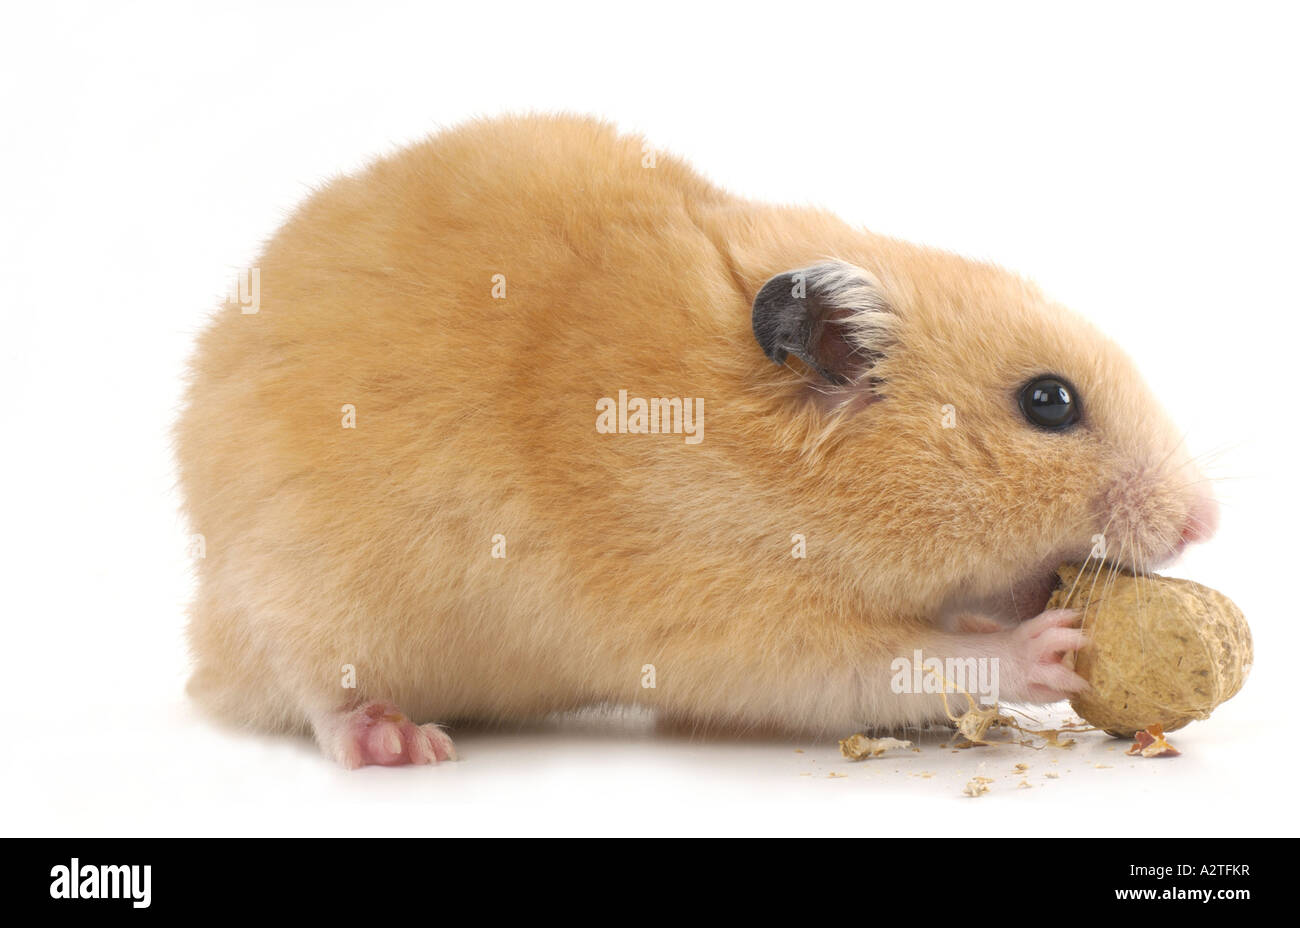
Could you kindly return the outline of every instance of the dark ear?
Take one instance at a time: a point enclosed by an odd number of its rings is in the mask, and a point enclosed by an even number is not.
[[[777,275],[765,283],[754,299],[751,324],[758,343],[769,359],[782,364],[793,354],[830,383],[841,385],[852,383],[866,373],[888,347],[893,314],[875,279],[865,270],[843,262],[827,262]]]

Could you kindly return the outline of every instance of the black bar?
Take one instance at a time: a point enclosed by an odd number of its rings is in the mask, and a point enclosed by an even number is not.
[[[1047,917],[1059,912],[1139,910],[1177,915],[1194,905],[1227,916],[1260,902],[1278,907],[1289,897],[1282,885],[1294,875],[1294,844],[1288,840],[1224,839],[1004,839],[880,836],[789,842],[647,839],[567,841],[564,848],[541,847],[547,838],[525,841],[457,839],[8,839],[1,884],[7,905],[146,918],[156,913],[213,915],[292,911],[297,918],[311,914],[406,918],[422,898],[429,913],[470,910],[510,918],[502,903],[530,921],[549,909],[556,912],[594,911],[621,899],[623,908],[603,909],[608,917],[637,919],[704,909],[768,912],[774,906],[792,905],[804,917],[844,918],[961,905],[968,912],[975,903],[1024,904],[1023,914]],[[63,877],[74,859],[83,878],[74,900]],[[116,880],[118,898],[84,898],[88,891],[112,892]]]

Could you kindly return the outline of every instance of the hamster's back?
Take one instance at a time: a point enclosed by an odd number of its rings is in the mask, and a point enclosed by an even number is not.
[[[654,551],[693,475],[731,470],[726,441],[684,454],[683,444],[606,444],[594,455],[596,399],[628,386],[649,395],[719,396],[708,379],[728,375],[719,345],[745,352],[745,303],[726,258],[698,220],[697,209],[727,208],[731,199],[678,163],[595,121],[560,117],[482,121],[439,135],[318,190],[271,240],[257,263],[261,291],[256,314],[227,303],[200,339],[177,438],[182,484],[194,530],[206,539],[191,635],[198,665],[191,691],[212,707],[239,720],[295,725],[338,700],[339,668],[345,664],[411,713],[505,715],[583,701],[591,675],[583,663],[601,632],[571,617],[618,576],[601,572],[612,554]],[[496,537],[504,539],[506,558],[489,556]]]

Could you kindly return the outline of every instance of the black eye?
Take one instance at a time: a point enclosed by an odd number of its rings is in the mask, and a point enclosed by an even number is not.
[[[1050,376],[1033,379],[1021,389],[1019,401],[1022,412],[1029,422],[1041,428],[1055,430],[1064,429],[1074,424],[1079,419],[1079,399],[1072,386],[1062,379]]]

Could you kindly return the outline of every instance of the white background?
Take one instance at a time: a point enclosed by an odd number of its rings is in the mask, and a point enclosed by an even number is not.
[[[3,601],[0,832],[15,834],[861,833],[867,835],[1296,834],[1295,560],[1297,228],[1297,18],[1285,4],[793,4],[654,4],[437,5],[29,5],[7,7],[0,67],[0,258],[3,262]],[[701,740],[659,731],[647,718],[564,720],[516,732],[456,732],[464,760],[436,768],[337,770],[309,742],[223,732],[196,715],[184,698],[183,612],[191,581],[167,440],[189,344],[235,273],[313,185],[468,115],[528,109],[598,113],[686,157],[715,181],[744,196],[827,205],[855,224],[1006,263],[1098,321],[1134,355],[1219,482],[1225,517],[1219,537],[1170,571],[1227,591],[1252,620],[1258,657],[1243,694],[1176,737],[1181,759],[1132,762],[1095,734],[1067,753],[999,748],[951,753],[932,738],[919,753],[854,765],[838,761],[834,743]],[[960,789],[977,772],[994,777],[994,791],[975,801]],[[1014,789],[1013,763],[1029,762],[1034,789]]]

